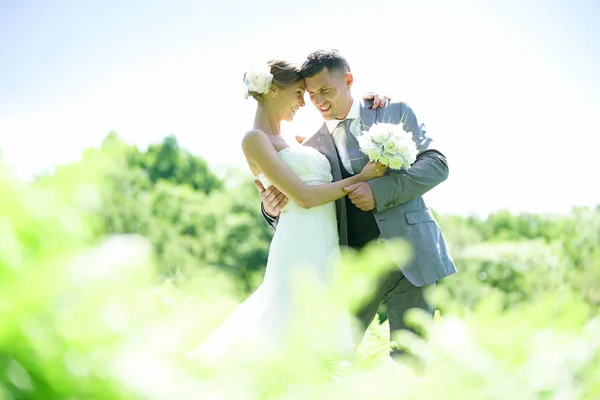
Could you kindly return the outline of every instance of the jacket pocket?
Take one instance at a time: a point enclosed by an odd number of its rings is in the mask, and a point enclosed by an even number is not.
[[[429,209],[421,210],[406,212],[405,217],[408,224],[414,224],[431,221],[435,221],[434,217],[432,213]]]

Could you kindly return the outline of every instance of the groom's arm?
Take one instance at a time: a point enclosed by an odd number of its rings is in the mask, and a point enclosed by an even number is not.
[[[276,217],[272,217],[266,213],[265,208],[264,210],[264,205],[261,201],[261,211],[263,215],[264,218],[270,227],[274,230],[276,230],[278,222],[278,216]]]
[[[288,198],[276,188],[273,186],[269,186],[266,190],[260,180],[256,179],[254,182],[258,189],[261,196],[261,211],[264,218],[269,225],[274,230],[276,230],[280,213],[283,208],[288,203]],[[298,143],[303,144],[306,140],[306,138],[301,136],[296,135],[295,138]]]
[[[411,133],[420,153],[409,170],[395,170],[389,169],[385,176],[372,180],[368,182],[375,200],[375,208],[379,212],[406,202],[421,196],[448,178],[449,171],[447,160],[443,153],[430,147],[432,140],[427,134],[422,125],[418,123],[416,116],[410,107],[404,103],[390,104],[390,111],[399,116],[405,131]]]
[[[435,149],[422,151],[417,157],[417,159],[408,171],[402,170],[388,170],[385,176],[369,181],[368,183],[374,195],[376,211],[380,212],[392,207],[405,203],[424,194],[448,178],[449,170],[445,155]]]
[[[349,188],[355,192],[349,194],[350,200],[364,211],[376,210],[383,211],[421,196],[448,178],[448,163],[445,156],[439,150],[435,150],[430,147],[432,140],[417,119],[416,115],[409,106],[404,103],[389,103],[381,112],[379,120],[394,123],[402,122],[405,131],[411,133],[419,151],[417,158],[409,170],[395,170],[389,169],[385,176],[370,181],[357,188]]]
[[[257,179],[254,182],[258,189],[261,197],[261,211],[264,218],[269,225],[275,230],[276,230],[281,209],[286,205],[288,200],[286,196],[273,186],[270,186],[265,189],[261,181]]]

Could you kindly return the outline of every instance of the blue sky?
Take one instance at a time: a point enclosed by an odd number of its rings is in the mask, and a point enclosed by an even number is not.
[[[220,1],[216,2],[148,1],[0,1],[0,145],[6,161],[24,179],[53,165],[76,160],[84,148],[98,146],[109,130],[116,130],[125,140],[143,146],[174,133],[183,146],[206,159],[217,171],[233,166],[250,179],[238,142],[253,120],[254,102],[243,98],[244,89],[241,78],[246,65],[258,58],[276,56],[300,61],[311,51],[320,47],[337,47],[349,58],[355,77],[354,95],[373,90],[409,103],[450,161],[451,177],[427,196],[431,206],[442,212],[482,214],[505,207],[512,211],[561,212],[576,204],[600,204],[596,162],[600,131],[600,43],[600,5],[593,1],[451,2],[435,1],[302,1]],[[292,124],[285,124],[284,132],[311,135],[323,122],[309,103]]]

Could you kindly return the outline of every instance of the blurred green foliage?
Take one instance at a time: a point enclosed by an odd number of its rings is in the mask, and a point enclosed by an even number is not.
[[[311,334],[298,336],[296,345],[281,354],[262,354],[258,348],[242,351],[224,368],[216,370],[184,358],[186,353],[224,319],[261,281],[272,233],[261,217],[259,195],[251,180],[232,187],[223,184],[203,160],[180,148],[173,135],[143,151],[122,141],[115,133],[108,135],[99,148],[86,150],[78,163],[62,166],[28,184],[16,180],[0,167],[0,399],[90,399],[295,398],[359,399],[380,397],[406,399],[551,399],[566,398],[597,399],[600,395],[600,208],[575,207],[568,215],[511,214],[503,210],[484,218],[436,214],[460,272],[440,282],[437,295],[437,312],[429,348],[429,370],[423,378],[387,360],[388,340],[386,322],[374,321],[351,363],[331,363],[325,355],[306,351]],[[365,270],[364,265],[384,265],[383,252],[374,247],[361,254],[347,253],[344,284],[356,298],[368,292],[375,268]],[[394,339],[421,348],[424,344],[407,334]]]

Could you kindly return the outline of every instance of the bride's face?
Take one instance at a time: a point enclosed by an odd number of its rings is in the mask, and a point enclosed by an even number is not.
[[[295,114],[299,108],[305,106],[304,95],[306,90],[304,80],[300,80],[300,81],[286,88],[278,87],[275,98],[274,98],[277,111],[281,118],[286,121],[292,121]]]

